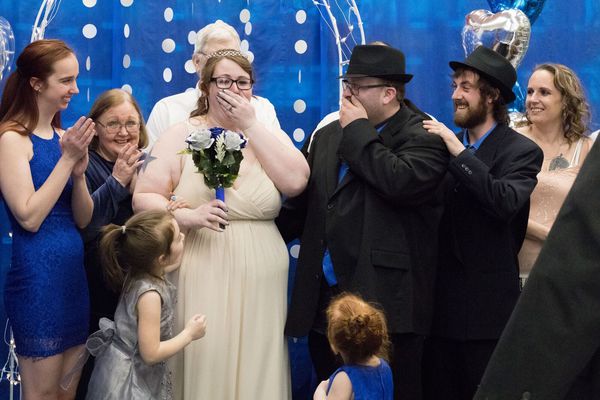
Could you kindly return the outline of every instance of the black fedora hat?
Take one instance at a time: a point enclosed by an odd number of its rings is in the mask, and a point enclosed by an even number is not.
[[[408,82],[412,79],[412,75],[405,73],[405,56],[401,51],[391,47],[383,45],[357,45],[353,49],[348,68],[345,75],[338,77],[341,78],[364,77],[375,77],[395,81]]]
[[[464,62],[454,61],[449,62],[450,67],[454,70],[461,68],[472,69],[487,79],[500,90],[502,96],[507,104],[515,100],[516,97],[511,88],[515,85],[517,77],[516,71],[510,62],[503,56],[493,50],[483,46],[479,46],[468,56]]]

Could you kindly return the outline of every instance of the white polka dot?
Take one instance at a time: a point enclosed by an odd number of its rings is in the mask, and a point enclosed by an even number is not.
[[[306,103],[302,100],[300,99],[295,101],[293,107],[295,112],[299,114],[303,113],[306,109]]]
[[[121,89],[126,91],[131,94],[132,94],[133,90],[131,86],[132,85],[127,84],[123,84],[125,85],[122,85]]]
[[[190,92],[195,90],[197,88],[191,87],[189,88],[188,88],[184,91],[186,92]]]
[[[246,56],[249,62],[252,63],[254,60],[254,56],[253,52],[249,51],[245,53]]]
[[[166,22],[171,22],[173,19],[173,9],[169,7],[167,7],[164,11],[164,18]]]
[[[293,133],[293,137],[296,142],[301,142],[303,141],[305,137],[305,133],[303,129],[299,128],[296,128]]]
[[[89,55],[87,58],[86,56],[85,67],[87,71],[90,71],[91,67],[91,59]]]
[[[128,24],[125,24],[123,28],[123,34],[125,38],[129,38],[130,34],[130,28]]]
[[[162,50],[167,53],[170,53],[174,51],[175,49],[175,41],[172,39],[168,38],[162,41]]]
[[[300,249],[300,245],[296,244],[292,246],[291,245],[290,251],[290,255],[294,258],[298,258],[299,253]]]
[[[244,31],[247,36],[251,35],[252,29],[252,24],[251,22],[247,22],[245,25]]]
[[[131,59],[129,55],[127,54],[126,53],[123,57],[123,59],[122,63],[124,68],[129,68],[131,64]]]
[[[90,88],[87,88],[86,93],[86,97],[88,104],[90,101]]]
[[[121,0],[120,2],[122,6],[127,7],[128,7],[132,5],[134,0]]]
[[[191,74],[197,73],[196,72],[195,66],[192,60],[187,60],[184,66],[184,67],[186,71],[187,72]]]
[[[163,72],[163,80],[168,83],[169,82],[171,82],[172,78],[172,70],[169,68],[165,68]]]
[[[82,1],[85,7],[91,8],[95,6],[96,4],[96,0],[84,0]]]
[[[188,43],[192,45],[195,45],[196,40],[197,36],[197,32],[193,30],[188,33]]]
[[[302,71],[301,68],[298,72],[298,83],[302,83]]]
[[[251,17],[250,11],[247,9],[242,9],[239,16],[241,22],[244,23],[248,22],[250,19],[250,15]]]
[[[298,24],[302,24],[306,22],[307,16],[306,12],[303,10],[299,10],[296,14],[296,21]]]
[[[95,37],[97,33],[97,29],[95,25],[91,24],[87,24],[83,27],[82,31],[83,35],[88,39],[91,39]]]
[[[249,49],[249,42],[245,39],[241,41],[240,48],[241,52],[244,53],[248,51]]]
[[[307,50],[308,45],[307,45],[306,41],[302,40],[297,40],[294,47],[296,52],[299,54],[304,54]]]

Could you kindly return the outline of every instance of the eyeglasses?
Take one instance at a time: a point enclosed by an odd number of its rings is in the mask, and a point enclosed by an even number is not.
[[[388,87],[391,85],[387,84],[382,84],[362,85],[358,85],[354,83],[352,83],[347,80],[342,80],[342,85],[344,90],[348,90],[354,95],[358,95],[360,90],[360,89],[364,89],[380,87]]]
[[[122,124],[118,121],[110,121],[104,124],[99,121],[94,121],[99,125],[106,129],[108,133],[113,134],[119,133],[124,126],[126,131],[131,134],[139,133],[140,127],[140,122],[130,120]]]
[[[237,87],[239,90],[250,90],[253,86],[253,80],[246,78],[241,78],[237,80],[232,79],[227,77],[214,77],[210,79],[211,82],[215,82],[217,87],[220,89],[229,89],[235,82]]]

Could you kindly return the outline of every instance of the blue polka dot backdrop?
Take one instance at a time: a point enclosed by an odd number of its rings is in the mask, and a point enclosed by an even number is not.
[[[140,103],[145,119],[158,99],[195,87],[197,79],[191,59],[197,31],[205,25],[219,19],[235,27],[242,41],[242,49],[253,63],[257,79],[254,92],[269,99],[275,106],[281,125],[299,148],[322,118],[339,107],[339,72],[338,49],[328,12],[336,19],[343,48],[349,52],[360,39],[360,25],[348,8],[354,1],[270,0],[169,0],[155,1],[133,0],[71,0],[54,3],[54,11],[44,33],[44,37],[64,39],[75,51],[80,64],[79,92],[62,116],[65,126],[72,124],[79,116],[87,114],[95,98],[105,90],[117,87],[130,91]],[[461,37],[466,15],[476,9],[490,10],[490,2],[482,0],[426,0],[416,1],[356,0],[366,41],[382,40],[406,53],[406,70],[415,77],[407,86],[407,97],[424,110],[452,127],[452,109],[448,61],[464,59]],[[546,61],[562,63],[574,69],[583,82],[593,112],[592,131],[600,128],[596,114],[600,108],[600,2],[593,0],[569,2],[547,0],[532,25],[529,47],[518,70],[518,79],[521,87],[526,89],[528,77],[535,65]],[[30,40],[41,0],[1,0],[0,15],[11,24],[15,39],[15,58]],[[0,216],[0,292],[9,265],[10,241],[6,215]],[[311,378],[295,376],[294,398],[311,398],[305,380]],[[291,261],[297,258],[299,247],[297,243],[290,246]],[[6,387],[3,382],[0,386],[0,398],[8,398]],[[0,307],[0,321],[4,321],[3,307]]]

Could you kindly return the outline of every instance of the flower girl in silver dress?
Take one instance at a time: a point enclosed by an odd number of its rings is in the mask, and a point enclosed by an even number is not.
[[[88,351],[97,358],[88,388],[87,399],[171,399],[170,378],[165,361],[193,341],[204,336],[206,328],[205,316],[197,314],[193,316],[179,334],[172,337],[175,294],[175,287],[165,278],[165,274],[179,267],[183,250],[184,235],[170,214],[160,211],[147,211],[133,216],[122,226],[111,224],[103,228],[100,245],[105,277],[114,288],[124,288],[115,314],[114,322],[104,318],[100,322],[100,330],[90,336],[87,342]]]

